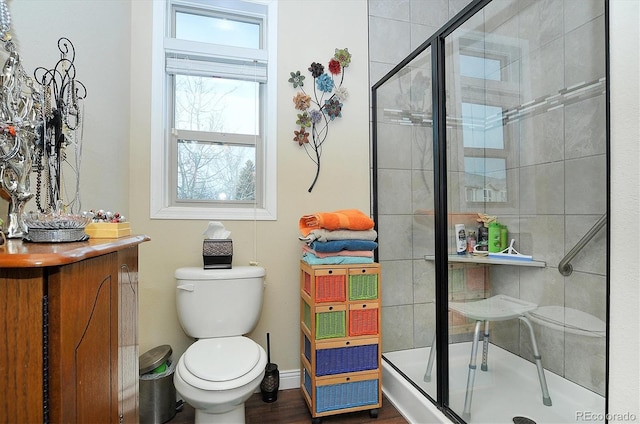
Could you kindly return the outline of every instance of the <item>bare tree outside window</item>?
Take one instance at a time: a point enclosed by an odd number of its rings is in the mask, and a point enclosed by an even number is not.
[[[177,199],[189,201],[255,201],[255,144],[240,143],[244,135],[251,142],[256,135],[257,91],[256,83],[247,81],[192,76],[176,75],[175,126],[180,133],[190,137],[179,137],[177,141]],[[237,143],[229,142],[229,134],[240,136]]]

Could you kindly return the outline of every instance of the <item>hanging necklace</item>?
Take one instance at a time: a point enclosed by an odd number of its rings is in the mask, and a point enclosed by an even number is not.
[[[9,34],[11,23],[11,18],[8,6],[5,0],[0,0],[0,37],[4,41],[9,41],[11,37]]]

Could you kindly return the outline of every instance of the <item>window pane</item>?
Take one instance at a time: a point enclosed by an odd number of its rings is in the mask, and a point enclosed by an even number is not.
[[[460,64],[460,75],[470,77],[499,81],[501,80],[501,73],[500,75],[501,64],[500,60],[468,55],[461,55],[459,56]]]
[[[175,76],[175,110],[174,125],[176,129],[198,131],[218,132],[255,135],[259,135],[259,83],[248,81],[180,75]]]
[[[192,41],[212,43],[236,47],[250,48],[257,49],[261,48],[260,27],[258,23],[238,21],[232,16],[217,17],[181,12],[176,12],[175,38]]]
[[[256,149],[252,146],[243,146],[214,143],[208,143],[191,140],[178,140],[177,200],[186,201],[255,201],[255,177]]]
[[[481,157],[465,157],[464,160],[466,200],[476,202],[504,202],[508,201],[507,194],[506,160],[501,158]]]
[[[462,118],[464,147],[475,148],[483,148],[504,149],[502,118],[502,108],[480,104],[468,103],[462,102]]]

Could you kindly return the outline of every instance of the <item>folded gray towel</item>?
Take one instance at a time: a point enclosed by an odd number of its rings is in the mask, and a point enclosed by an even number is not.
[[[308,243],[315,241],[324,242],[338,240],[354,240],[352,239],[375,241],[377,238],[377,233],[374,229],[368,230],[336,230],[314,229],[306,236],[300,236],[299,239]]]

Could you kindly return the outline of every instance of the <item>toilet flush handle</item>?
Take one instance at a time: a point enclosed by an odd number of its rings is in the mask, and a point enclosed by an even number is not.
[[[183,285],[177,286],[177,289],[182,290],[193,292],[194,290],[194,285],[192,284],[185,284],[187,285]]]

